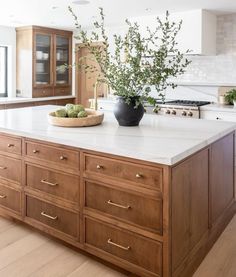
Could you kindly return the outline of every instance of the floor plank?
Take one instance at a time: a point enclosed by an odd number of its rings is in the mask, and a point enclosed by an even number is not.
[[[0,276],[3,277],[80,277],[125,277],[126,275],[120,273],[93,259],[66,246],[48,238],[28,227],[4,218],[0,217]],[[236,216],[235,216],[220,237],[202,263],[196,272],[193,277],[236,277]]]

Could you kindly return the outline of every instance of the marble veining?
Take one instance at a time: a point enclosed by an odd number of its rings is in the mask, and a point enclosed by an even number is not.
[[[139,127],[123,127],[119,126],[111,112],[106,112],[103,124],[98,126],[82,128],[66,128],[53,126],[48,123],[47,117],[48,113],[55,110],[56,106],[49,105],[47,106],[29,107],[25,108],[5,110],[0,111],[0,131],[25,137],[53,142],[84,149],[91,150],[153,162],[168,165],[173,165],[178,162],[220,138],[236,129],[236,124],[228,122],[223,122],[194,119],[172,118],[156,115],[145,115]]]

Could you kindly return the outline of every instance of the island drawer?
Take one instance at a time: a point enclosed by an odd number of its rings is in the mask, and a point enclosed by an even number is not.
[[[157,274],[161,277],[162,269],[162,245],[161,243],[144,237],[136,234],[113,226],[108,224],[105,224],[99,221],[96,221],[90,218],[85,218],[86,233],[85,236],[85,243],[94,247],[102,250],[106,252],[145,269],[149,271]]]
[[[21,212],[21,192],[17,190],[4,185],[0,184],[0,206],[3,206],[16,212],[19,213]]]
[[[77,237],[78,231],[78,215],[75,213],[53,205],[40,200],[30,196],[26,196],[26,216],[60,231],[73,237]]]
[[[79,153],[76,151],[71,150],[63,148],[58,146],[58,147],[51,146],[39,143],[30,141],[26,141],[26,156],[31,157],[45,161],[46,163],[51,162],[55,163],[63,168],[65,167],[69,167],[74,169],[78,171],[79,169]]]
[[[136,224],[143,228],[148,228],[157,233],[162,234],[162,199],[154,199],[145,197],[135,194],[111,188],[106,186],[100,185],[90,182],[85,182],[85,206],[113,216],[125,221]]]
[[[0,177],[13,181],[19,183],[21,182],[21,160],[16,159],[0,155]]]
[[[152,167],[125,161],[112,159],[104,157],[93,155],[85,154],[85,173],[94,173],[98,175],[111,177],[124,181],[129,181],[138,184],[150,187],[162,191],[162,169],[157,167]]]
[[[14,154],[21,154],[21,138],[14,137],[8,136],[1,134],[0,135],[0,151],[1,151]]]
[[[26,184],[27,186],[50,194],[79,204],[79,177],[75,175],[67,174],[41,167],[29,164],[26,164]]]

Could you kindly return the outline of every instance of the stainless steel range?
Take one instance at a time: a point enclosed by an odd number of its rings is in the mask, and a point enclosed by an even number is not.
[[[181,100],[180,100],[172,100],[168,101],[164,102],[166,103],[161,102],[157,102],[157,107],[153,109],[154,108],[149,106],[145,107],[147,113],[153,113],[153,112],[161,115],[172,116],[184,117],[195,118],[200,118],[200,108],[198,107],[205,105],[210,104],[210,102],[204,101]]]

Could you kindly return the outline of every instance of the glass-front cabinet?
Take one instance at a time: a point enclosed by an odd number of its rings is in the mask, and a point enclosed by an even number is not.
[[[67,84],[68,85],[70,81],[69,78],[69,71],[67,67],[65,66],[69,64],[69,57],[70,41],[68,37],[65,37],[56,35],[56,44],[55,42],[56,48],[56,76],[55,74],[56,85],[63,85]]]
[[[38,33],[38,35],[36,32],[35,39],[35,67],[34,74],[35,72],[34,85],[37,86],[46,86],[53,85],[52,74],[52,61],[51,57],[52,49],[52,35],[47,35]]]

